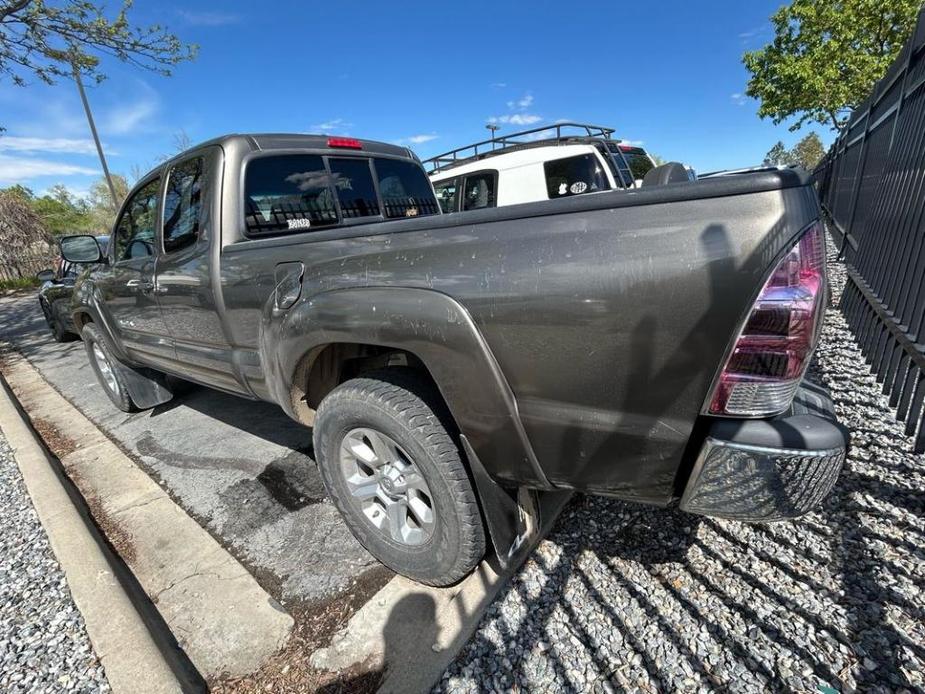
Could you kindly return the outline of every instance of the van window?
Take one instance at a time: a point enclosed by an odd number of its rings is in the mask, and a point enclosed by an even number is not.
[[[440,213],[440,208],[434,195],[433,187],[419,164],[408,161],[379,158],[374,158],[382,204],[388,218],[421,216]]]
[[[620,149],[627,161],[631,170],[634,179],[641,180],[654,166],[650,158],[644,149],[637,147],[625,145],[620,145]]]
[[[368,159],[364,158],[348,158],[340,159],[330,158],[329,163],[332,177],[337,193],[343,218],[349,218],[375,216],[380,214],[378,201]]]
[[[548,197],[552,199],[577,195],[610,189],[603,167],[594,155],[590,153],[567,158],[545,162],[544,166]]]
[[[443,213],[457,212],[457,179],[450,179],[434,183],[434,187],[437,198]]]
[[[465,190],[463,200],[463,210],[471,210],[495,207],[496,203],[495,196],[497,174],[493,172],[483,172],[467,176],[465,182]]]
[[[244,186],[245,222],[248,235],[263,235],[288,231],[303,231],[313,228],[333,226],[338,220],[330,176],[320,155],[291,154],[264,156],[252,159],[247,166]]]

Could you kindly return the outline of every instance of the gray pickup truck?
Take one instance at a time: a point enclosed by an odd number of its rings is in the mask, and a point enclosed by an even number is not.
[[[300,135],[229,135],[190,149],[141,178],[122,206],[106,256],[92,237],[72,236],[61,242],[65,259],[90,265],[77,280],[70,312],[101,384],[117,407],[129,412],[169,401],[177,377],[241,396],[274,402],[313,431],[315,458],[331,498],[362,545],[391,569],[425,583],[447,585],[466,575],[486,553],[505,566],[523,549],[546,500],[563,490],[576,490],[735,519],[772,520],[797,516],[819,503],[835,482],[848,444],[825,393],[803,382],[827,301],[823,229],[816,195],[804,174],[789,169],[675,184],[670,171],[638,190],[618,190],[493,209],[443,215],[419,160],[406,148],[362,140]]]

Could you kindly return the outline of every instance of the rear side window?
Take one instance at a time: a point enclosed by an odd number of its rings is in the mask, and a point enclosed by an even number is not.
[[[431,185],[421,166],[409,161],[375,158],[375,163],[380,193],[385,213],[388,218],[411,217],[425,215],[438,214],[440,210]]]
[[[433,184],[436,196],[443,213],[457,212],[457,179],[450,179]]]
[[[497,174],[493,172],[485,172],[467,176],[465,182],[465,188],[463,200],[463,210],[471,210],[496,207],[495,195]]]
[[[363,158],[341,159],[330,158],[329,163],[332,177],[336,190],[342,214],[346,218],[376,216],[380,214],[378,201],[368,159]]]
[[[203,210],[204,157],[197,157],[181,163],[172,168],[168,176],[164,204],[163,242],[165,251],[169,253],[188,246],[196,241],[200,233]]]
[[[321,156],[296,154],[258,157],[248,163],[245,178],[245,219],[247,234],[252,235],[262,235],[290,231],[297,231],[335,225],[338,221],[331,178]]]
[[[610,188],[604,171],[598,159],[592,154],[583,155],[545,162],[544,167],[548,197],[553,199],[606,190]]]

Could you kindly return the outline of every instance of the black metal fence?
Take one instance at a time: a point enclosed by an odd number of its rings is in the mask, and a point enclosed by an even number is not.
[[[849,276],[842,298],[842,309],[865,355],[909,435],[915,435],[915,452],[925,452],[925,250],[925,43],[925,7],[912,37],[867,100],[853,112],[848,124],[814,174],[822,201],[840,238]]]

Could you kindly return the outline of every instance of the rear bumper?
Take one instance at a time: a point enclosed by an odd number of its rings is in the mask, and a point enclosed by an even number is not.
[[[844,462],[848,443],[848,432],[836,422],[833,405],[826,391],[816,386],[805,384],[799,390],[789,411],[772,419],[764,420],[717,419],[712,424],[693,469],[680,503],[681,509],[693,513],[747,521],[772,521],[797,517],[807,512],[820,503],[833,487]]]

